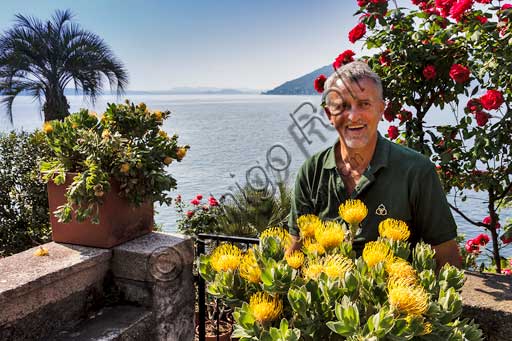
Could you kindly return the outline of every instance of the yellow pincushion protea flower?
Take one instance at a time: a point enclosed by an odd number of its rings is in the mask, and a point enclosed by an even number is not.
[[[328,221],[318,227],[315,231],[315,238],[318,243],[325,249],[330,249],[339,246],[343,241],[345,237],[344,231],[341,225],[336,222],[332,221]]]
[[[393,260],[393,254],[389,247],[385,243],[381,241],[374,241],[366,243],[366,244],[362,254],[363,259],[369,267],[373,267],[380,262],[389,262]]]
[[[410,231],[406,223],[400,220],[389,218],[382,221],[379,225],[379,233],[381,237],[397,241],[406,241],[410,236]]]
[[[361,223],[362,220],[364,220],[368,213],[367,207],[365,205],[361,200],[353,200],[349,199],[339,206],[339,214],[342,219],[351,225],[355,225]]]
[[[329,278],[335,279],[336,278],[343,278],[346,272],[353,269],[353,262],[348,258],[342,255],[337,254],[333,255],[330,255],[323,259],[323,272],[325,272]]]
[[[249,249],[249,250],[243,257],[239,266],[240,276],[248,281],[252,283],[259,283],[261,280],[261,271],[255,256],[253,249]]]
[[[396,257],[390,262],[386,262],[386,271],[388,272],[390,281],[394,281],[400,279],[402,279],[404,283],[408,283],[410,285],[417,285],[417,275],[416,271],[409,262],[405,260],[398,257]]]
[[[156,117],[154,118],[159,121],[163,119],[162,118],[163,115],[161,111],[156,111],[152,114]]]
[[[53,132],[53,127],[51,123],[49,122],[45,122],[43,125],[43,129],[44,133],[48,134],[52,132]]]
[[[421,335],[426,335],[431,333],[432,331],[433,326],[432,325],[430,322],[425,322],[423,325],[423,331]]]
[[[304,215],[300,216],[297,220],[298,227],[303,238],[311,238],[315,236],[315,231],[322,226],[322,224],[321,220],[317,216],[310,214],[306,215]]]
[[[403,279],[398,278],[389,282],[388,285],[388,296],[390,305],[394,310],[407,315],[418,316],[423,314],[427,311],[429,304],[429,294],[420,286],[412,286]]]
[[[287,232],[284,228],[276,227],[270,227],[272,228],[268,228],[261,233],[260,237],[260,241],[265,241],[263,240],[269,237],[273,237],[279,239],[282,246],[282,247],[287,248],[291,245],[292,239],[292,238],[288,231]]]
[[[177,149],[176,154],[178,160],[180,160],[184,158],[187,152],[187,149],[183,147],[181,147]]]
[[[168,134],[164,131],[163,130],[159,130],[158,133],[159,136],[166,139],[168,138]]]
[[[310,254],[314,254],[318,256],[322,255],[326,252],[323,246],[316,242],[311,239],[305,239],[304,242],[303,247],[306,252]]]
[[[237,247],[233,245],[229,244],[223,244],[214,249],[211,255],[210,261],[212,266],[214,270],[218,272],[223,271],[232,271],[236,270],[239,266],[241,259],[242,254],[241,250]]]
[[[297,269],[301,267],[304,261],[304,254],[297,250],[285,256],[286,261],[289,266],[295,269]]]
[[[306,266],[302,270],[304,278],[309,279],[317,279],[323,271],[324,268],[321,260],[317,259],[313,259],[308,261]]]
[[[250,297],[249,306],[250,311],[253,316],[258,322],[262,324],[276,320],[282,312],[283,308],[282,302],[277,296],[273,297],[265,292],[257,292]]]

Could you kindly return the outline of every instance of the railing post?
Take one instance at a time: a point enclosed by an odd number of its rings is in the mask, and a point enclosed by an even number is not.
[[[199,320],[198,331],[199,341],[205,341],[206,331],[205,324],[206,326],[205,319],[205,309],[206,305],[205,298],[205,280],[198,273],[198,294],[199,316]],[[196,248],[197,252],[196,254],[197,258],[200,255],[205,253],[205,241],[198,238],[196,242]]]

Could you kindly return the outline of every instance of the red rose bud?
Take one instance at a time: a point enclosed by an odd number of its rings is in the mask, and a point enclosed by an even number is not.
[[[340,54],[335,60],[333,64],[333,67],[335,70],[342,66],[355,60],[354,59],[353,56],[356,54],[351,50],[346,50]]]
[[[466,11],[467,11],[471,8],[473,4],[473,0],[459,0],[451,7],[450,12],[451,17],[454,19],[458,22],[460,22],[462,18]]]
[[[477,122],[477,125],[481,127],[485,126],[487,123],[489,118],[489,114],[482,111],[479,111],[475,113],[475,117]]]
[[[489,236],[486,234],[481,234],[472,240],[477,244],[478,244],[482,246],[485,246],[490,240]]]
[[[491,223],[491,218],[492,217],[488,216],[484,218],[482,222],[487,225],[490,225]],[[499,222],[496,222],[496,227],[498,230],[501,226]]]
[[[208,200],[210,206],[214,207],[219,205],[218,201],[212,196],[210,196]]]
[[[483,107],[487,110],[492,110],[497,109],[503,104],[504,100],[503,96],[500,91],[492,90],[487,90],[487,91],[484,95],[480,97],[480,101]]]
[[[479,253],[480,251],[480,246],[473,241],[475,240],[468,240],[465,245],[465,248],[468,253]]]
[[[456,64],[452,65],[450,70],[449,72],[449,76],[457,83],[464,83],[469,80],[470,72],[469,68],[466,67],[460,64]]]
[[[478,15],[474,17],[476,18],[475,19],[479,21],[480,21],[481,24],[483,24],[487,23],[488,20],[487,17]]]
[[[351,43],[355,43],[358,40],[363,37],[366,32],[366,25],[363,23],[359,23],[350,31],[348,36],[349,40]]]
[[[480,100],[478,99],[470,99],[467,103],[466,108],[468,112],[472,113],[480,110]]]
[[[398,128],[395,126],[391,125],[388,129],[388,137],[393,140],[397,138],[399,134]]]
[[[507,244],[512,243],[512,235],[508,237],[505,236],[507,235],[502,235],[500,238],[501,241],[505,244]]]
[[[192,211],[187,211],[186,214],[188,218],[191,218],[194,214],[194,212]]]
[[[200,201],[196,198],[190,201],[191,204],[196,206],[200,204]]]
[[[197,200],[202,200],[203,196],[200,194],[199,193],[196,197]]]
[[[383,66],[389,66],[391,65],[391,61],[387,54],[385,53],[383,53],[383,54],[379,56],[379,63]]]
[[[322,74],[316,78],[314,82],[314,86],[315,90],[319,93],[322,93],[324,90],[324,86],[326,79],[327,79],[325,75]]]
[[[431,80],[435,78],[436,76],[436,70],[435,66],[431,65],[427,65],[423,70],[422,73],[426,80]]]

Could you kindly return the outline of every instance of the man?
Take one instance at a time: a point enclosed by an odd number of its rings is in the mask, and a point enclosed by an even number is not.
[[[378,223],[387,218],[393,218],[405,221],[411,230],[411,236],[409,240],[413,245],[422,240],[430,244],[436,252],[436,260],[439,267],[447,262],[460,267],[460,257],[457,244],[454,239],[456,235],[456,225],[434,167],[428,158],[412,150],[393,143],[384,138],[378,133],[377,128],[385,107],[383,99],[381,79],[364,62],[356,61],[342,66],[326,80],[324,88],[325,110],[328,119],[338,132],[339,138],[333,146],[315,155],[306,161],[299,170],[296,180],[289,222],[290,230],[294,240],[288,252],[300,248],[301,244],[296,218],[305,214],[316,214],[323,220],[339,218],[338,209],[339,205],[349,199],[361,199],[368,208],[368,214],[361,224],[361,229],[353,246],[357,254],[361,254],[365,242],[378,239]]]

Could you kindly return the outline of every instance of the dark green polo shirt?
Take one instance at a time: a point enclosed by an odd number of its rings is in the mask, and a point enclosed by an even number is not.
[[[349,199],[361,199],[368,208],[368,214],[361,224],[362,230],[356,238],[362,242],[354,242],[354,249],[359,255],[365,242],[378,239],[378,223],[387,218],[393,218],[405,221],[411,230],[411,236],[409,240],[414,246],[420,239],[432,245],[437,245],[452,239],[457,235],[455,222],[434,166],[428,158],[413,150],[388,141],[379,134],[375,152],[370,164],[352,193],[348,194],[341,177],[337,170],[334,153],[336,144],[306,160],[299,170],[296,180],[289,219],[290,234],[298,235],[297,218],[302,214],[316,214],[323,220],[341,219],[338,213],[339,205]]]

